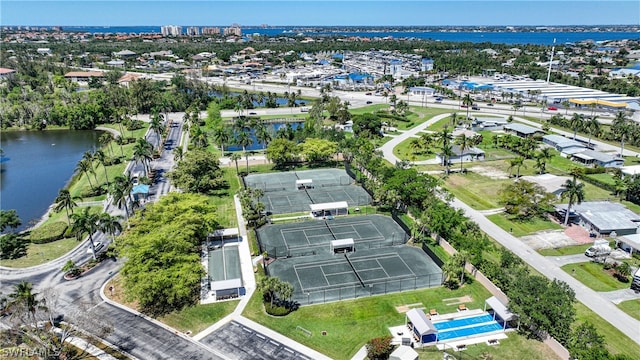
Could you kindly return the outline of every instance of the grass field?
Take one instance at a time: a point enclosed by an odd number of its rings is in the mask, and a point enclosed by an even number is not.
[[[80,244],[79,243],[74,236],[73,238],[67,238],[44,244],[29,244],[27,250],[27,255],[17,259],[5,260],[0,260],[0,265],[2,266],[14,268],[24,268],[39,265],[57,258],[65,254]]]
[[[479,210],[485,210],[499,208],[503,205],[498,204],[498,194],[502,187],[513,182],[513,180],[505,179],[494,179],[475,173],[471,172],[466,174],[452,174],[445,180],[445,188],[450,191],[453,195],[473,208]]]
[[[453,291],[442,287],[377,296],[320,305],[305,306],[284,317],[267,316],[263,309],[260,293],[254,294],[243,314],[247,317],[335,359],[349,359],[371,338],[390,334],[388,327],[404,324],[404,314],[397,311],[396,306],[412,304],[427,309],[435,309],[442,313],[455,312],[457,305],[443,300],[469,295],[474,300],[466,303],[468,308],[482,308],[484,300],[491,295],[479,283],[472,283]],[[512,333],[507,336],[516,338],[500,344],[500,353],[511,358],[527,358],[529,354],[533,354],[542,351],[541,356],[533,359],[545,359],[550,358],[537,342],[521,339],[519,335]],[[424,353],[421,358],[429,359],[442,358],[442,352]],[[309,338],[295,327],[300,325],[313,333]],[[480,345],[476,351],[480,353],[489,350]],[[327,331],[327,336],[320,336],[321,331]],[[355,326],[359,331],[353,331]]]
[[[184,332],[190,331],[192,336],[204,330],[208,327],[234,311],[240,300],[224,301],[211,304],[197,305],[186,308],[178,312],[171,313],[157,319],[167,325],[179,331]]]
[[[614,354],[622,354],[626,355],[631,359],[637,359],[640,352],[640,346],[613,326],[607,322],[601,317],[579,302],[577,302],[575,306],[577,312],[574,327],[586,321],[587,321],[594,325],[600,335],[604,336],[607,349]]]
[[[593,244],[583,244],[585,245],[580,245],[568,246],[559,248],[537,249],[538,253],[544,256],[559,256],[579,254],[584,253],[586,249],[587,249]]]
[[[529,235],[542,230],[552,230],[561,229],[560,225],[551,221],[546,219],[536,218],[526,221],[514,221],[509,219],[505,213],[488,215],[487,218],[506,231],[510,232],[517,237]]]
[[[233,196],[237,193],[240,188],[240,180],[236,174],[235,166],[228,167],[222,167],[225,179],[229,185],[229,188],[218,191],[216,194],[208,196],[211,202],[216,205],[217,211],[217,220],[221,226],[231,228],[237,226],[237,216]]]
[[[633,299],[635,300],[630,300],[622,302],[623,303],[618,304],[618,307],[626,313],[636,319],[640,321],[640,299]]]
[[[583,284],[596,291],[610,291],[622,289],[629,287],[629,283],[620,282],[604,269],[602,265],[594,262],[585,262],[583,263],[568,264],[561,267],[564,271],[573,276]]]

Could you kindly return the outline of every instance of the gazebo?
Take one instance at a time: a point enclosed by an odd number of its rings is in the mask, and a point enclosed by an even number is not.
[[[437,341],[437,333],[438,331],[431,321],[427,317],[425,313],[420,309],[412,309],[407,311],[405,320],[408,328],[413,332],[414,337],[422,344]]]
[[[148,197],[150,186],[148,185],[143,184],[134,185],[131,191],[131,195],[133,196],[134,200],[146,199]]]
[[[314,217],[320,217],[342,215],[348,215],[348,203],[345,201],[341,201],[339,202],[311,204],[310,205],[311,212]]]
[[[486,311],[488,307],[493,310],[493,319],[499,322],[496,318],[496,316],[500,318],[503,322],[503,330],[505,330],[508,322],[513,321],[518,319],[517,315],[509,311],[506,305],[499,300],[496,296],[491,296],[493,297],[486,299],[484,309]],[[519,327],[519,321],[518,323],[518,329]]]

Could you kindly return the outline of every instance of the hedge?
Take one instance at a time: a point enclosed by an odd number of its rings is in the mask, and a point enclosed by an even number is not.
[[[52,242],[63,238],[66,231],[68,227],[67,223],[61,221],[57,222],[45,224],[31,231],[29,238],[32,243],[38,244],[42,244]]]

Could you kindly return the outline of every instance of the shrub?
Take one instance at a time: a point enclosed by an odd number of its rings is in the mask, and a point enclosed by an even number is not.
[[[289,314],[292,310],[287,307],[274,304],[275,305],[271,305],[268,301],[263,305],[265,305],[265,309],[268,314],[275,316],[285,316]]]
[[[47,243],[58,240],[64,237],[66,231],[68,227],[67,223],[61,221],[57,222],[44,224],[35,229],[31,231],[29,238],[32,243],[38,244],[42,244]]]
[[[382,337],[374,338],[369,341],[365,346],[367,351],[367,358],[373,360],[382,360],[389,359],[389,357],[394,348],[395,347],[391,344],[392,336],[384,336]]]
[[[15,259],[21,257],[25,255],[27,250],[28,242],[24,239],[16,234],[7,234],[0,237],[0,259]]]

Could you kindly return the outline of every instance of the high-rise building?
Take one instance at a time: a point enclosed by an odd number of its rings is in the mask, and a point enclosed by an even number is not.
[[[242,31],[240,27],[234,24],[230,27],[224,28],[223,33],[224,36],[229,36],[233,35],[238,36],[242,36]]]
[[[187,28],[187,35],[190,36],[199,36],[200,34],[200,29],[201,28],[192,26]]]
[[[201,29],[203,35],[220,35],[220,28],[218,27],[204,27]]]
[[[161,32],[163,36],[178,36],[182,34],[182,28],[181,26],[171,25],[165,25],[161,27]]]

